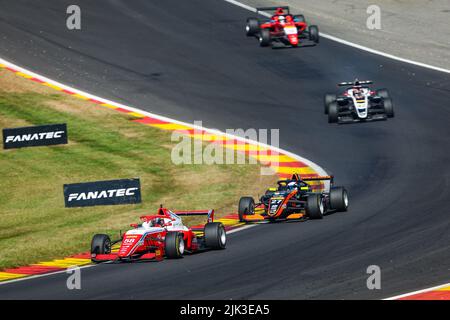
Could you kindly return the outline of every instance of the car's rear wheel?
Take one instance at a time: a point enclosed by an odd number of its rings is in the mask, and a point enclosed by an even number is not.
[[[383,100],[383,104],[385,112],[388,118],[390,118],[394,117],[394,110],[392,100],[389,98],[384,98]]]
[[[319,31],[317,26],[313,25],[311,26],[309,26],[308,30],[309,36],[309,40],[310,40],[316,43],[319,43]]]
[[[243,222],[245,221],[244,216],[245,215],[250,215],[254,214],[255,206],[255,202],[253,198],[251,197],[242,197],[239,202],[238,211],[239,220]]]
[[[205,226],[204,231],[205,243],[208,248],[215,249],[224,249],[226,246],[226,232],[224,227],[222,223],[217,222],[213,222],[211,223],[207,223]]]
[[[376,91],[376,95],[384,99],[389,98],[390,98],[389,93],[387,89],[380,89]]]
[[[348,205],[349,205],[348,196],[347,190],[343,187],[332,187],[330,190],[330,208],[339,211],[347,211]]]
[[[330,123],[334,123],[338,122],[338,106],[336,102],[333,102],[328,105],[328,122]]]
[[[107,254],[111,253],[111,241],[109,236],[105,234],[97,234],[92,238],[91,245],[91,254]]]
[[[184,252],[184,244],[183,233],[174,231],[175,232],[167,232],[165,238],[165,254],[167,258],[171,259],[175,259],[180,258],[183,256]]]
[[[321,219],[323,218],[324,210],[324,206],[322,196],[319,194],[310,194],[307,199],[305,210],[306,215],[311,219]]]
[[[337,98],[337,95],[335,94],[325,94],[324,99],[324,113],[327,114],[328,114],[328,108],[331,102],[336,102]]]
[[[260,24],[258,19],[256,18],[249,18],[247,19],[246,30],[246,35],[249,36],[253,36],[260,31]]]
[[[259,38],[259,42],[261,47],[266,47],[270,45],[271,41],[271,37],[269,29],[261,29],[260,32]]]

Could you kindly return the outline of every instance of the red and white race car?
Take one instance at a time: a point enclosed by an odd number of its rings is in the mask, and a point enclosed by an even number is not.
[[[300,44],[300,39],[309,39],[315,43],[319,43],[319,34],[318,27],[314,25],[308,26],[303,15],[291,15],[288,6],[283,6],[281,7],[270,7],[256,8],[256,13],[267,11],[274,11],[274,12],[269,21],[261,23],[258,18],[247,18],[246,31],[247,36],[256,36],[259,40],[260,46],[265,47],[271,45],[274,41],[286,45],[296,47]]]
[[[131,224],[132,229],[128,231],[118,240],[112,242],[108,235],[104,234],[96,234],[93,238],[91,244],[91,260],[96,263],[110,261],[115,261],[120,262],[142,260],[162,260],[164,257],[169,258],[180,258],[186,253],[191,253],[211,249],[224,249],[226,246],[226,232],[222,223],[214,222],[214,210],[186,211],[179,211],[173,212],[165,208],[160,207],[156,215],[147,215],[139,217],[143,223],[137,224]],[[180,216],[192,216],[194,215],[203,215],[207,216],[207,223],[202,228],[190,228],[184,225]],[[120,248],[116,251],[112,250],[113,245],[121,243]]]

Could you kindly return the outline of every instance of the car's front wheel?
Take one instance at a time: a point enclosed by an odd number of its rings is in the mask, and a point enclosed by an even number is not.
[[[328,105],[328,122],[330,123],[334,123],[338,122],[338,106],[336,102],[333,102]]]
[[[175,232],[167,232],[165,238],[165,254],[167,258],[171,259],[175,259],[180,258],[183,256],[184,252],[184,244],[183,233],[174,231]]]
[[[261,29],[259,37],[259,42],[261,47],[266,47],[270,45],[271,41],[271,37],[269,29]]]
[[[309,40],[310,40],[316,43],[319,43],[319,31],[317,26],[313,25],[311,26],[309,26],[308,30],[309,36]]]
[[[208,248],[215,249],[224,249],[226,246],[226,232],[224,227],[222,223],[216,222],[206,223],[204,230],[205,243]]]
[[[255,18],[249,18],[247,19],[246,30],[246,35],[249,36],[253,36],[259,32],[260,26],[259,20]]]
[[[332,187],[330,190],[330,205],[331,209],[332,209],[343,212],[343,211],[347,211],[349,203],[347,190],[343,187]]]
[[[242,197],[239,202],[238,211],[239,220],[242,222],[245,222],[244,215],[250,215],[254,214],[255,206],[255,202],[253,198],[251,197]]]
[[[325,94],[324,99],[324,113],[327,114],[328,114],[329,106],[332,102],[336,102],[337,98],[337,95],[335,94]]]
[[[111,253],[111,241],[109,236],[105,234],[97,234],[92,238],[91,245],[91,255],[102,254],[107,254]]]
[[[383,100],[384,110],[388,118],[390,118],[394,117],[394,110],[392,100],[390,98],[386,98],[384,99]]]
[[[321,219],[323,218],[324,210],[324,206],[322,196],[319,194],[310,194],[307,199],[305,210],[306,215],[311,219]]]

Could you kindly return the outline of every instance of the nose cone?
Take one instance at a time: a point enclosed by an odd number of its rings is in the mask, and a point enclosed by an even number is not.
[[[118,253],[119,258],[120,257],[126,257],[133,253],[134,250],[135,252],[135,246],[139,241],[141,239],[142,235],[134,234],[130,235],[126,234],[128,235],[125,235]]]
[[[291,44],[293,45],[297,45],[298,43],[298,36],[296,35],[289,35],[288,37]]]

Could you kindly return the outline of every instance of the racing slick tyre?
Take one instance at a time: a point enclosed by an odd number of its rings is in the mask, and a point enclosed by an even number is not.
[[[335,102],[336,102],[337,98],[337,95],[335,94],[325,94],[324,99],[324,113],[327,114],[328,114],[328,108],[330,103]]]
[[[300,14],[301,15],[294,15],[293,18],[295,22],[301,22],[305,23],[306,21],[304,15]]]
[[[342,212],[347,210],[349,203],[347,190],[343,187],[332,187],[330,191],[330,205],[331,209],[332,209]]]
[[[183,256],[184,252],[184,246],[183,233],[174,231],[176,232],[167,232],[165,238],[165,254],[167,258],[171,259],[175,259],[180,258]]]
[[[217,250],[220,249],[224,249],[226,246],[226,232],[224,227],[222,223],[216,222],[211,222],[213,223],[208,223],[205,225],[204,232],[205,243],[207,247],[213,249]]]
[[[309,36],[309,40],[316,42],[314,43],[319,43],[319,31],[317,26],[313,25],[311,26],[309,26],[308,31]]]
[[[246,30],[246,35],[249,36],[253,36],[259,32],[260,28],[260,24],[258,19],[254,18],[249,18],[247,19]]]
[[[390,98],[384,98],[383,103],[385,112],[388,118],[390,118],[394,117],[394,111],[392,101]]]
[[[91,245],[91,254],[107,254],[111,253],[111,241],[109,236],[105,234],[97,234],[92,238]]]
[[[270,45],[271,43],[271,38],[269,29],[261,29],[259,37],[260,46],[262,47],[266,47]]]
[[[380,90],[376,90],[376,95],[384,99],[390,98],[389,94],[387,89],[378,89]]]
[[[242,197],[239,202],[238,210],[238,214],[240,222],[245,222],[244,215],[250,215],[254,214],[255,204],[255,200],[251,197]]]
[[[323,217],[324,211],[324,207],[322,198],[320,194],[310,194],[307,199],[307,201],[305,209],[306,215],[311,219],[322,219]]]
[[[334,123],[338,122],[338,106],[336,102],[333,102],[328,105],[328,122],[330,123]]]

